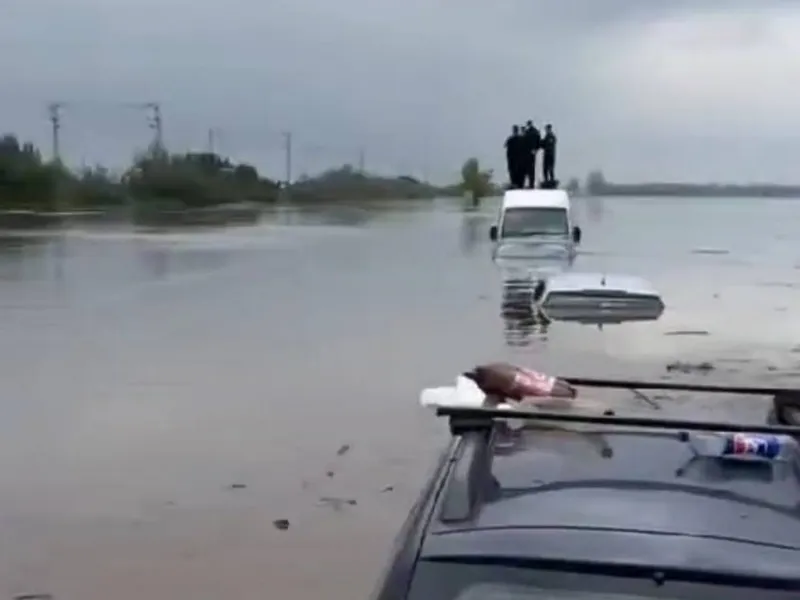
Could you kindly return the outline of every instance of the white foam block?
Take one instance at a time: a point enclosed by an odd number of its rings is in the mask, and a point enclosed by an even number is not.
[[[423,389],[420,395],[420,405],[428,407],[452,407],[479,408],[485,406],[487,398],[485,393],[469,378],[459,375],[456,379],[455,386],[431,388]],[[503,403],[497,408],[512,408],[509,404]]]

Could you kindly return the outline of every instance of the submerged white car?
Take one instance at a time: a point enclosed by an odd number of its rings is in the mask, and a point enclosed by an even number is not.
[[[549,320],[570,321],[589,323],[617,323],[627,321],[650,320],[658,319],[664,311],[665,306],[660,294],[645,279],[635,276],[600,273],[584,273],[575,272],[557,274],[541,279],[536,285],[533,296],[533,302],[540,312]]]

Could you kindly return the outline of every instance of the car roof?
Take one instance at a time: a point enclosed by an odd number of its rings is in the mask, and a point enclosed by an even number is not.
[[[577,540],[567,554],[584,552],[591,537],[636,534],[636,544],[624,546],[620,554],[649,554],[655,562],[664,558],[665,549],[682,554],[697,552],[696,559],[709,553],[686,549],[700,540],[715,545],[714,560],[741,562],[756,552],[800,552],[800,484],[798,464],[743,463],[705,457],[698,459],[679,432],[632,430],[546,430],[539,428],[524,431],[514,438],[498,433],[500,442],[493,445],[490,472],[477,493],[481,499],[478,508],[468,518],[448,519],[446,507],[461,491],[453,484],[442,496],[439,512],[423,545],[422,557],[463,552],[489,551],[509,543],[512,552],[525,552],[520,545],[542,532],[560,532],[552,546],[526,549],[532,553],[567,552],[566,534]],[[725,559],[724,542],[739,542],[740,549]],[[453,471],[457,480],[459,463],[469,460],[470,452],[465,448]],[[785,557],[775,563],[774,570],[787,563]],[[667,541],[662,546],[652,540],[655,536]],[[514,439],[514,444],[506,446],[502,440]],[[680,540],[680,552],[673,547]]]
[[[660,297],[660,295],[649,282],[642,278],[637,276],[610,273],[569,272],[553,274],[545,279],[545,293],[571,291],[600,290],[604,289],[642,295]]]
[[[448,418],[452,440],[443,456],[431,513],[418,555],[423,561],[447,560],[460,563],[518,564],[519,559],[570,571],[592,568],[606,575],[630,568],[640,573],[684,573],[680,577],[724,578],[739,585],[798,585],[797,564],[800,553],[800,424],[786,419],[785,408],[797,405],[798,389],[789,387],[716,385],[708,383],[567,377],[566,381],[580,390],[666,390],[773,397],[765,424],[616,414],[608,409],[602,415],[579,409],[522,408],[492,396],[461,376],[455,387],[425,390],[419,398],[423,405],[435,407],[437,416]],[[723,435],[726,450],[703,441]]]
[[[528,189],[524,190],[509,190],[505,192],[502,202],[502,210],[506,210],[512,208],[534,208],[538,207],[547,208],[563,208],[568,210],[570,206],[570,200],[566,191],[557,189]]]

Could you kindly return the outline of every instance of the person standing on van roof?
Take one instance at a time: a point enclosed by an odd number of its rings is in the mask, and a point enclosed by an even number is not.
[[[527,186],[531,189],[535,188],[536,164],[537,153],[541,146],[541,136],[540,132],[534,125],[532,120],[528,120],[525,126],[523,135],[526,141],[525,178],[527,181]]]
[[[556,157],[556,151],[557,139],[552,129],[552,125],[547,124],[545,128],[545,135],[542,141],[543,157],[543,171],[544,181],[550,184],[554,184],[556,182],[554,173]]]
[[[510,183],[512,189],[518,189],[524,186],[525,168],[524,157],[525,141],[521,134],[520,127],[515,124],[512,128],[512,134],[506,140],[505,144],[507,165]]]

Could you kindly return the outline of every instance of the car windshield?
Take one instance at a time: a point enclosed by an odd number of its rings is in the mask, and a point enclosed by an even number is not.
[[[502,230],[502,237],[523,237],[539,235],[556,235],[563,236],[569,234],[567,212],[564,208],[554,207],[520,207],[507,209],[504,214]]]
[[[796,592],[744,587],[720,584],[679,581],[666,581],[660,584],[654,582],[652,576],[634,577],[619,577],[611,575],[531,568],[520,565],[506,566],[504,561],[492,561],[486,565],[472,559],[467,563],[448,559],[441,561],[423,560],[417,565],[408,600],[673,600],[748,600],[755,597],[759,600],[787,600],[796,596]]]

